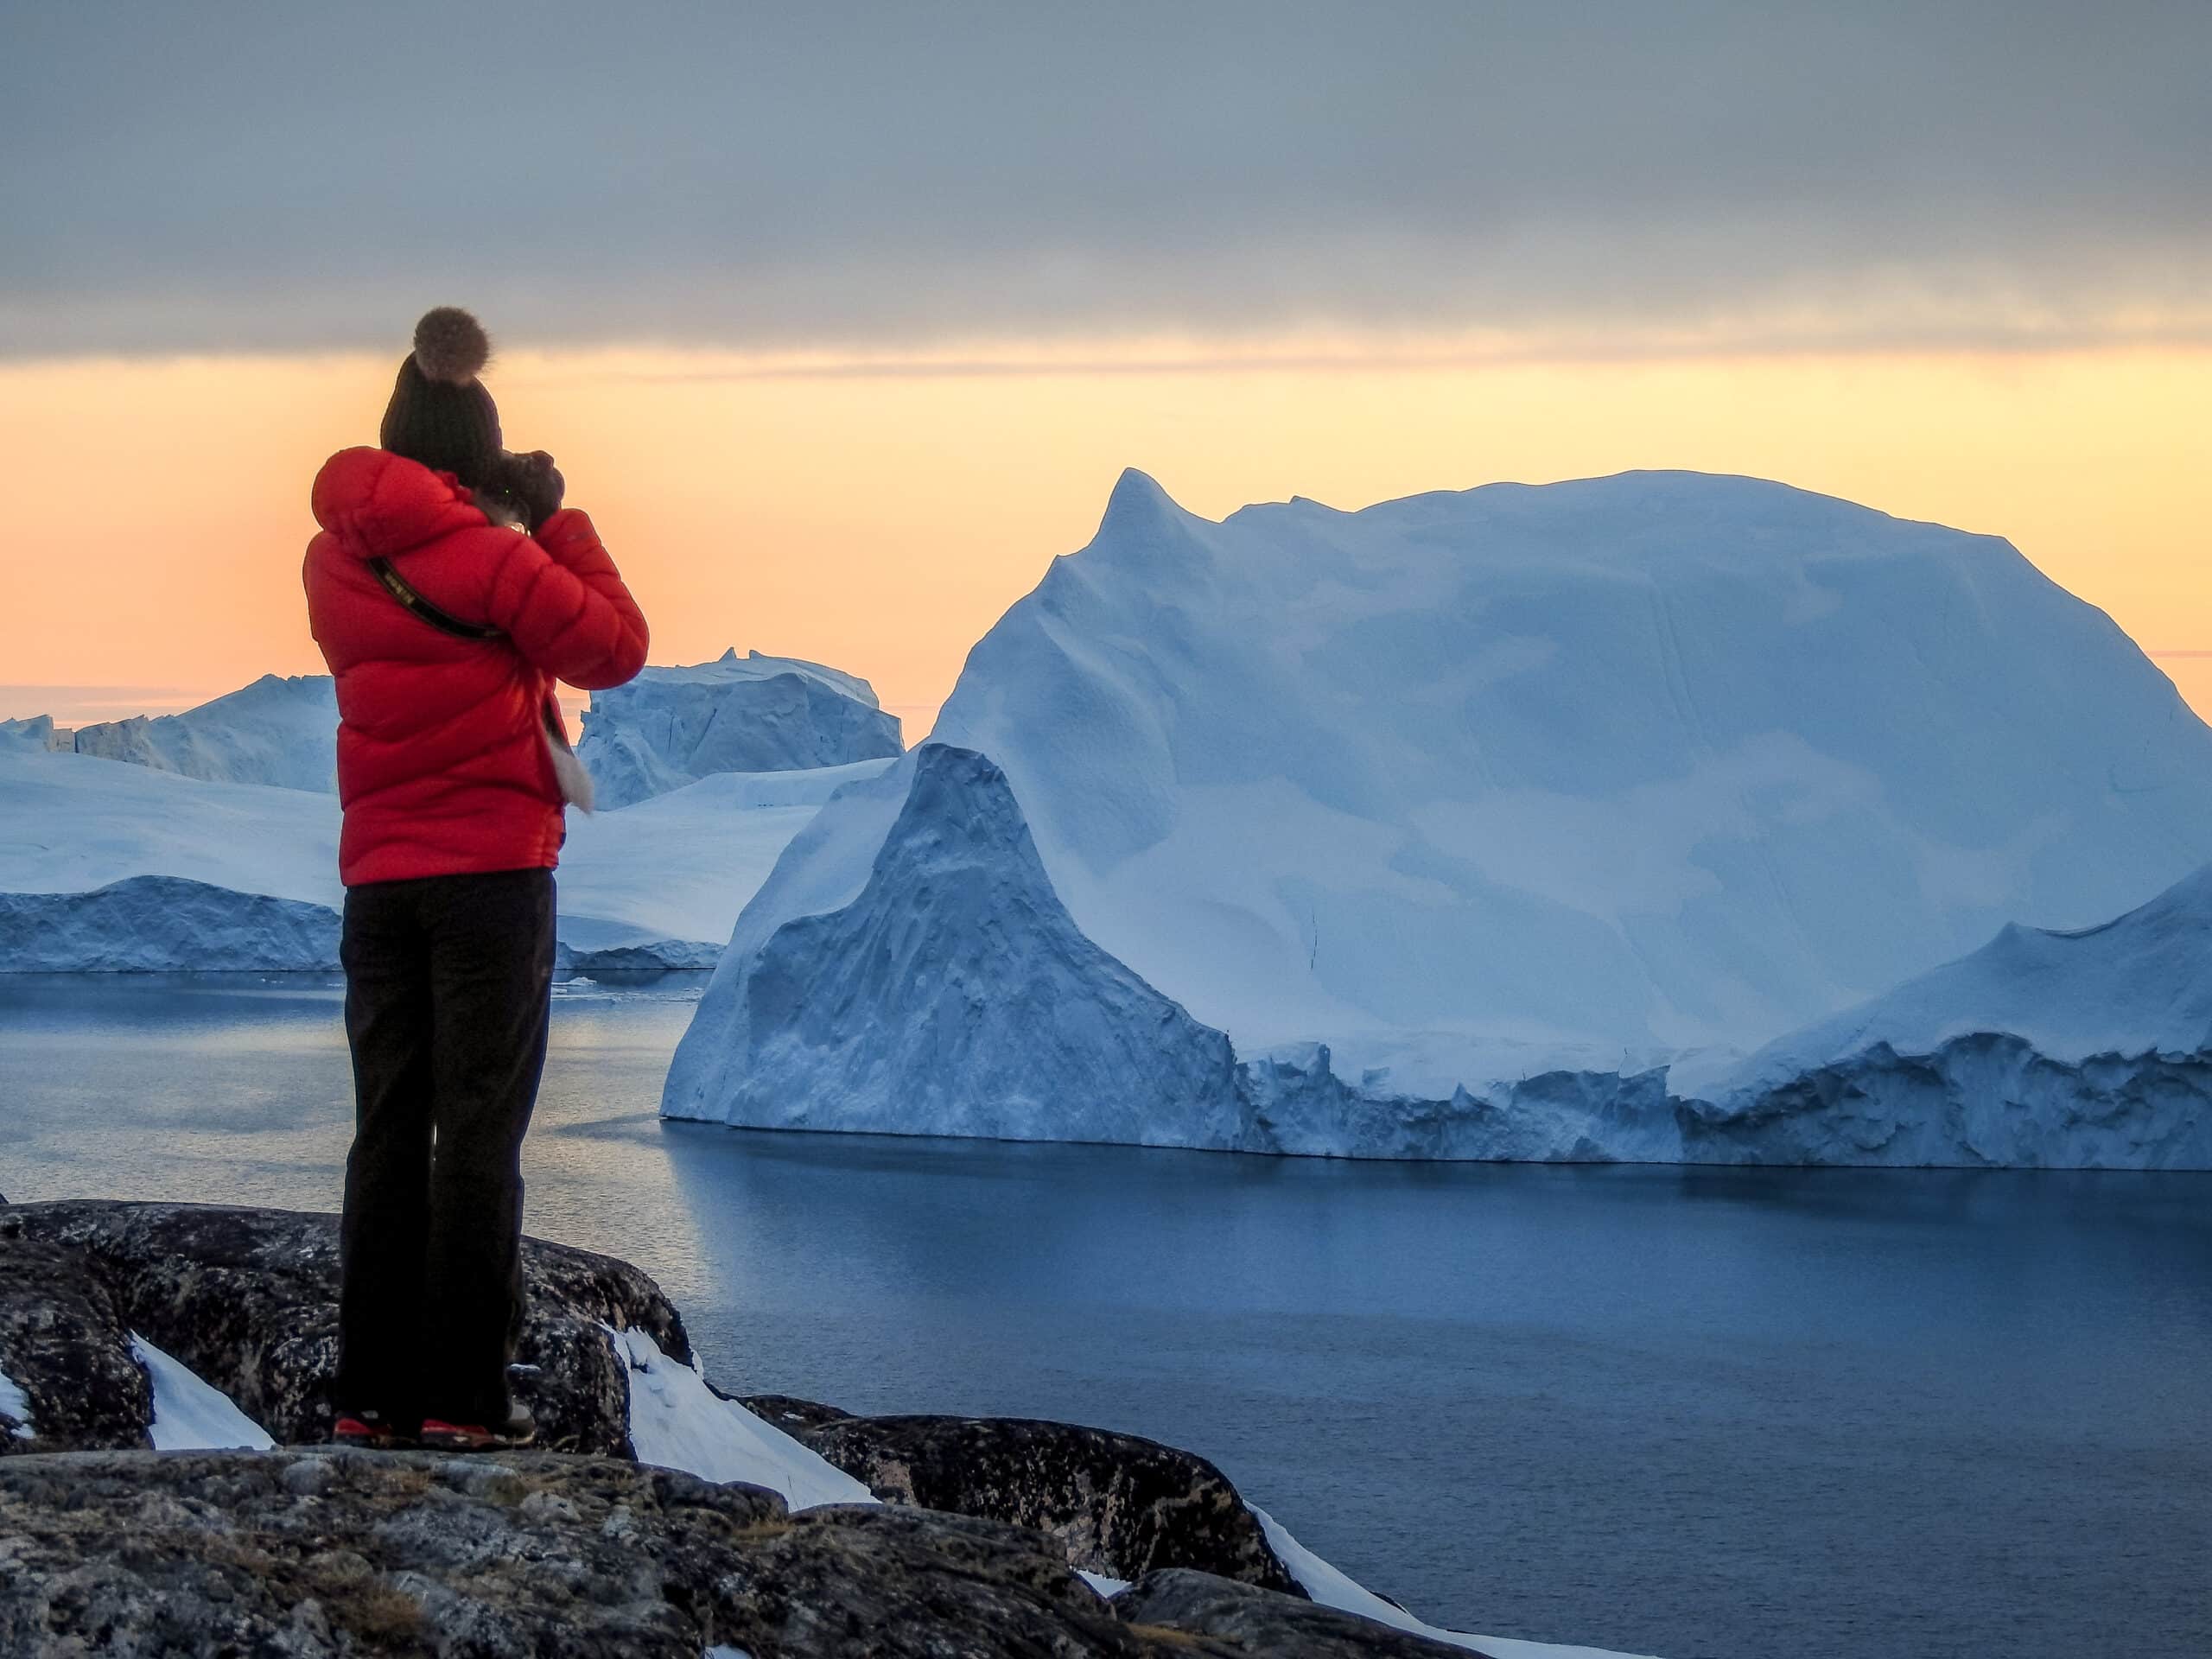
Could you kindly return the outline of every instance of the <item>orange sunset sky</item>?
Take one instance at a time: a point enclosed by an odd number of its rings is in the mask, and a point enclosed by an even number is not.
[[[510,439],[551,448],[568,472],[571,500],[593,511],[653,622],[656,662],[697,661],[730,646],[813,658],[864,674],[919,736],[976,636],[1060,554],[1086,540],[1120,467],[1149,470],[1185,505],[1209,516],[1295,492],[1347,507],[1423,489],[1667,466],[1764,474],[1912,516],[2005,536],[2060,583],[2110,612],[2196,702],[2212,711],[2212,474],[2202,454],[2212,410],[2212,351],[2172,349],[1484,362],[1440,342],[1317,348],[1292,341],[1271,353],[1157,345],[955,363],[806,363],[717,353],[512,351],[489,373]],[[67,722],[181,707],[267,672],[321,672],[297,584],[308,480],[331,449],[372,437],[397,353],[31,363],[0,370],[0,449],[29,486],[12,493],[0,718],[52,711]]]
[[[1347,508],[1418,491],[1663,467],[1753,474],[2011,540],[2044,572],[2115,617],[2202,710],[2212,710],[2212,8],[2027,0],[1808,4],[1253,1],[1084,9],[1001,5],[385,4],[369,29],[338,9],[87,3],[10,11],[0,72],[0,457],[9,486],[0,628],[0,718],[51,713],[65,724],[183,707],[269,672],[319,671],[297,582],[311,475],[330,451],[372,440],[415,317],[433,303],[477,311],[499,349],[488,375],[511,444],[553,451],[647,609],[659,664],[757,648],[859,672],[920,736],[979,633],[1092,530],[1119,469],[1140,467],[1201,514],[1300,493]]]

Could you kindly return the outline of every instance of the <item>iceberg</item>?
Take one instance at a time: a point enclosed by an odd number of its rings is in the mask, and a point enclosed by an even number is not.
[[[336,709],[334,682],[329,676],[281,677],[268,673],[244,688],[179,714],[87,725],[76,729],[73,746],[77,753],[128,762],[203,780],[269,785],[334,794]]]
[[[219,971],[331,972],[337,969],[340,917],[328,906],[232,890],[178,877],[142,874],[88,892],[57,893],[0,892],[0,973]]]
[[[1230,1046],[1084,938],[1060,907],[999,769],[975,753],[930,743],[899,769],[840,792],[836,822],[827,812],[800,836],[807,851],[779,863],[761,902],[748,909],[723,960],[737,965],[709,985],[720,1017],[695,1020],[678,1047],[664,1096],[669,1114],[774,1127],[931,1133],[1049,1140],[1076,1122],[1090,1139],[1184,1145],[1193,1133],[1235,1136],[1241,1107]]]
[[[52,716],[42,715],[35,716],[0,720],[0,748],[40,753],[55,749],[60,742]]]
[[[741,658],[733,648],[714,662],[690,666],[649,667],[627,685],[594,693],[577,753],[593,775],[601,804],[617,808],[665,793],[710,774],[831,767],[896,756],[903,750],[899,719],[882,711],[868,682],[821,664],[753,652]]]
[[[2063,929],[2096,925],[2212,860],[2212,734],[2111,620],[2044,578],[2009,544],[1758,480],[1667,472],[1426,495],[1344,513],[1302,499],[1203,520],[1128,473],[1089,546],[1065,558],[976,645],[928,745],[827,804],[747,907],[670,1073],[664,1112],[718,1121],[1392,1156],[1673,1160],[1707,1154],[1711,1127],[1669,1082],[1670,1065],[1715,1067],[1967,952],[2016,918]],[[1814,1160],[1851,1150],[1808,1132]]]

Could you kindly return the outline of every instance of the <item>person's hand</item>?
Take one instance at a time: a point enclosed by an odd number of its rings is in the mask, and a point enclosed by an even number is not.
[[[527,517],[530,530],[534,532],[562,506],[565,491],[565,480],[548,453],[541,450],[516,456],[512,475],[512,490]]]

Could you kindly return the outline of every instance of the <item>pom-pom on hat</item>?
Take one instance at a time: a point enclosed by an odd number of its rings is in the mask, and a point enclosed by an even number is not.
[[[381,447],[436,470],[454,474],[461,483],[474,489],[491,480],[503,446],[496,404],[477,377],[490,359],[490,341],[480,324],[466,309],[440,306],[424,313],[415,328],[412,352],[402,363],[380,431]]]
[[[490,342],[480,324],[471,314],[457,307],[437,307],[425,313],[416,324],[413,339],[415,360],[421,372],[430,380],[463,386],[479,375],[490,359]]]

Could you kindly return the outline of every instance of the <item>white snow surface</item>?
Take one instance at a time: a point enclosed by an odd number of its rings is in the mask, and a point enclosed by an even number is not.
[[[791,846],[741,919],[671,1075],[664,1110],[721,1120],[1405,1156],[1681,1158],[1663,1065],[1701,1054],[1708,1069],[1969,950],[2013,919],[2069,929],[2098,924],[2212,859],[2212,734],[2110,619],[2043,578],[2011,545],[1757,480],[1662,473],[1420,496],[1346,514],[1303,499],[1202,520],[1135,472],[1122,477],[1093,543],[1055,566],[978,644],[925,748],[836,798]],[[1030,1048],[978,1071],[955,1014],[916,988],[951,964],[976,1023],[1002,1004],[1033,1007]],[[1238,1096],[1190,1085],[1191,1023],[1233,1040]],[[1135,1055],[1146,1020],[1166,1033],[1159,1063],[1101,1071],[1101,1054]],[[1179,1125],[1125,1102],[1181,1096]],[[992,763],[950,770],[928,757],[950,747]],[[1100,947],[1111,967],[1071,954],[1071,938]],[[1045,1113],[1007,1094],[1017,1075]]]
[[[211,782],[69,753],[13,753],[0,748],[0,893],[84,893],[138,874],[176,876],[237,891],[336,906],[343,899],[335,861],[340,815],[334,797],[258,785]]]
[[[32,1419],[27,1397],[21,1387],[3,1373],[0,1373],[0,1413],[15,1420],[12,1437],[28,1440],[35,1438],[35,1427]]]
[[[328,676],[280,677],[270,673],[241,689],[174,715],[135,718],[79,727],[74,736],[76,752],[211,781],[264,785],[334,794],[336,710],[334,680]]]
[[[1368,1618],[1435,1641],[1484,1653],[1495,1659],[1651,1659],[1650,1656],[1630,1656],[1586,1647],[1560,1645],[1456,1632],[1430,1625],[1382,1597],[1376,1595],[1305,1547],[1264,1510],[1249,1505],[1278,1558],[1316,1603]]]
[[[229,1397],[135,1332],[130,1338],[132,1354],[148,1374],[152,1386],[153,1419],[148,1432],[155,1449],[162,1451],[232,1448],[269,1450],[275,1446],[272,1438],[243,1413]]]
[[[644,1332],[603,1326],[628,1367],[630,1440],[639,1462],[683,1471],[715,1482],[741,1482],[777,1491],[792,1510],[833,1503],[874,1503],[878,1501],[867,1487],[789,1436],[738,1405],[715,1394],[696,1370],[670,1358]]]
[[[557,878],[564,940],[589,947],[654,939],[725,940],[785,847],[812,819],[825,799],[844,784],[876,775],[893,763],[880,758],[842,766],[760,773],[725,772],[701,779],[669,793],[616,810],[571,815]],[[587,918],[620,924],[637,938],[591,935],[577,925]]]
[[[715,661],[697,665],[648,667],[626,685],[594,693],[577,753],[593,774],[601,803],[608,808],[634,804],[715,773],[823,768],[896,756],[903,748],[899,719],[883,712],[867,681],[818,664],[753,652],[741,658],[733,649]]]

